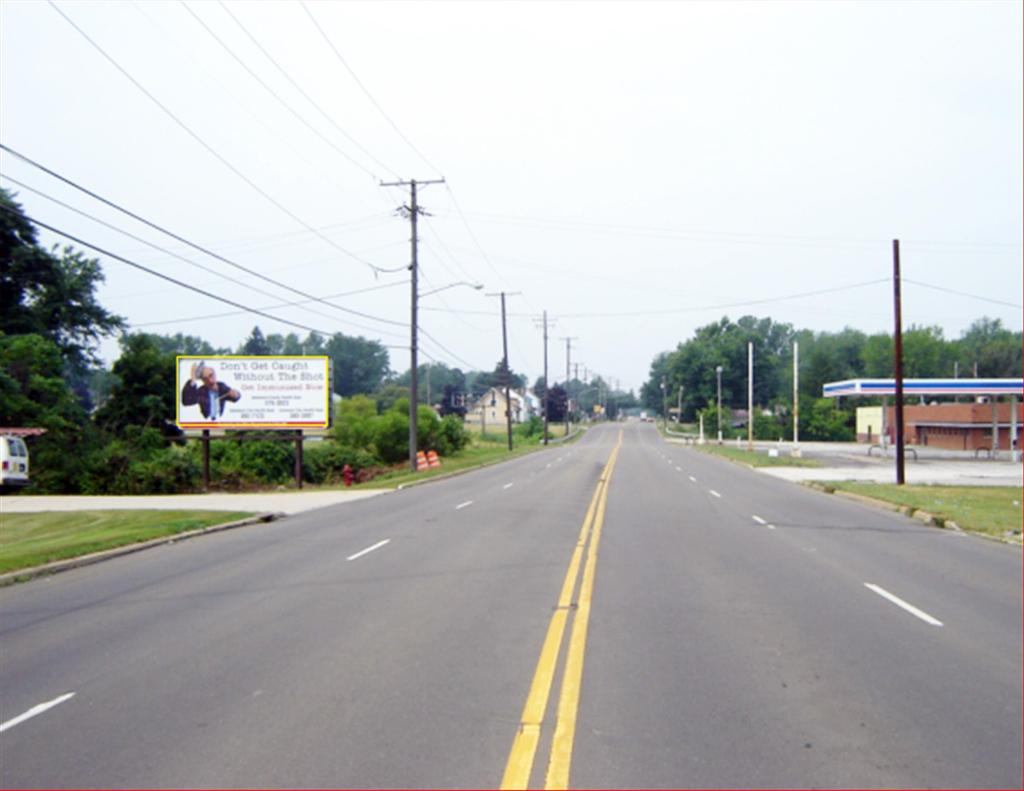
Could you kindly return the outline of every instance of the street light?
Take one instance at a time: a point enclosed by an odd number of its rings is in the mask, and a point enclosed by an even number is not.
[[[663,399],[663,419],[666,432],[668,428],[667,399],[666,390],[667,383],[665,377],[662,377],[661,383],[661,387]]]
[[[464,285],[472,288],[476,290],[480,290],[484,287],[483,284],[473,283],[466,281],[460,281],[437,288],[433,289],[430,291],[418,294],[420,298],[434,294],[455,287]]]
[[[411,348],[410,392],[409,409],[409,451],[410,467],[413,472],[418,471],[417,456],[418,389],[418,363],[417,359],[418,343],[418,303],[420,298],[459,285],[466,285],[476,289],[482,289],[482,285],[462,281],[423,293],[418,293],[418,266],[416,248],[416,216],[417,218],[415,183],[413,181],[412,202],[413,206],[412,217],[412,243],[413,247],[412,262],[409,268],[411,272]]]
[[[720,365],[716,367],[717,387],[717,419],[716,419],[718,430],[717,434],[718,444],[721,445],[723,441],[721,419],[722,412],[721,407],[721,375],[724,368]]]

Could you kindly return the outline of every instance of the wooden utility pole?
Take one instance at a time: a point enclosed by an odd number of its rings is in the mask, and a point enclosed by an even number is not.
[[[411,275],[411,306],[410,351],[411,363],[410,380],[409,435],[409,456],[411,470],[415,472],[418,468],[417,461],[418,372],[418,258],[417,220],[421,211],[417,202],[417,186],[445,183],[444,179],[417,181],[380,182],[382,187],[397,186],[410,186],[410,206],[403,207],[408,212],[411,223],[411,262],[409,268]]]
[[[503,353],[503,371],[506,417],[508,450],[512,451],[513,447],[512,430],[512,406],[510,396],[510,386],[511,374],[508,359],[507,325],[506,316],[506,296],[515,296],[522,292],[514,292],[510,294],[503,292],[486,294],[489,296],[500,296],[501,302]]]
[[[895,391],[895,432],[896,454],[896,485],[905,485],[903,388],[902,330],[901,309],[901,285],[899,240],[895,239],[893,243],[894,328],[894,369]]]
[[[571,400],[569,388],[571,364],[571,341],[579,338],[575,337],[563,337],[562,339],[566,341],[566,375],[565,386],[566,396],[565,415],[566,437],[568,437],[570,430],[570,414]]]
[[[548,403],[548,334],[549,324],[546,309],[543,313],[542,325],[543,329],[543,383],[542,406],[544,425],[543,444],[548,445],[549,414]]]

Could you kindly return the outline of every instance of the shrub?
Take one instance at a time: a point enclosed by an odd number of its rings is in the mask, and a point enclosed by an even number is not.
[[[408,439],[409,429],[408,418],[404,415],[397,411],[389,411],[377,417],[373,422],[372,431],[373,445],[379,458],[388,463],[395,463],[408,457],[409,449],[409,443]]]
[[[471,436],[465,427],[462,421],[455,413],[444,417],[440,422],[438,433],[438,452],[443,456],[456,453],[468,445],[471,440]]]
[[[377,415],[376,402],[367,396],[354,396],[338,403],[335,412],[335,422],[331,433],[335,440],[342,446],[357,448],[369,448],[373,440],[373,422]]]
[[[379,460],[366,450],[341,445],[332,440],[307,445],[304,451],[303,462],[303,470],[304,480],[316,484],[324,483],[333,484],[343,481],[343,468],[348,463],[357,477],[361,471],[371,469],[379,465]]]

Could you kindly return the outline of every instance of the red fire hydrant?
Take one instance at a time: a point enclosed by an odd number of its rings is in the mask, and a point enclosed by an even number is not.
[[[346,487],[350,487],[353,483],[354,475],[352,468],[346,463],[343,468],[343,475],[344,483]]]

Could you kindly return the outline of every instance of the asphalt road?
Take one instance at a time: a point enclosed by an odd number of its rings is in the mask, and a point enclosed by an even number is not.
[[[932,528],[892,514],[824,495],[662,441],[650,425],[595,427],[581,441],[445,481],[159,548],[0,591],[0,785],[7,787],[492,787],[517,776],[537,787],[566,776],[571,787],[1022,787],[1022,571],[1020,550]]]

